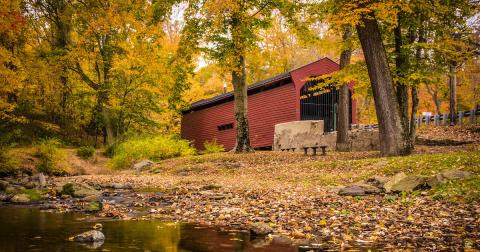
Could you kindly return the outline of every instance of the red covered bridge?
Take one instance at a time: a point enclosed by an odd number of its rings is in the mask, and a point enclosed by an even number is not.
[[[328,92],[320,92],[314,87],[319,81],[308,81],[309,78],[324,75],[339,70],[339,65],[327,57],[296,69],[256,83],[248,87],[248,114],[251,145],[257,149],[269,149],[273,145],[274,131],[274,125],[281,123],[302,120],[325,120],[325,131],[332,131],[336,129],[336,106],[338,99],[338,90],[332,89]],[[236,132],[235,128],[233,92],[229,92],[212,98],[198,101],[192,104],[188,110],[184,111],[181,126],[181,137],[192,141],[197,149],[203,149],[203,143],[208,140],[210,141],[215,139],[228,150],[234,148]],[[355,112],[356,103],[350,97],[350,117],[351,123],[356,123]]]

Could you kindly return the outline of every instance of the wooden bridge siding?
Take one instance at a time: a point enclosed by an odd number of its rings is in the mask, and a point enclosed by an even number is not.
[[[267,90],[254,94],[248,96],[248,115],[250,126],[250,133],[251,143],[254,148],[265,147],[269,147],[273,145],[274,128],[275,124],[292,121],[295,121],[295,107],[297,103],[295,99],[295,89],[293,83],[289,83],[282,86]],[[233,149],[235,142],[235,128],[219,131],[217,126],[230,123],[235,125],[233,101],[229,101],[221,104],[189,113],[184,115],[182,121],[181,126],[182,138],[190,140],[194,142],[194,146],[198,149],[203,149],[203,143],[207,140],[211,140],[215,139],[228,150]]]

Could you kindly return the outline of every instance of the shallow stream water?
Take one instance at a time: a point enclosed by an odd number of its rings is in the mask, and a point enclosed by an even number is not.
[[[19,251],[144,251],[163,251],[168,252],[185,251],[238,251],[263,251],[267,252],[274,251],[298,251],[295,247],[279,244],[270,243],[263,240],[251,240],[248,234],[240,232],[221,232],[215,229],[180,223],[155,220],[129,220],[125,221],[105,220],[96,220],[86,215],[73,213],[59,213],[43,212],[35,208],[0,207],[0,251],[4,252]],[[91,244],[85,244],[69,241],[68,237],[90,230],[95,223],[102,223],[106,239],[103,243]]]

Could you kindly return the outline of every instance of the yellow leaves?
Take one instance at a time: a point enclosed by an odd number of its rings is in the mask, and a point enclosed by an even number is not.
[[[357,25],[361,25],[361,18],[373,18],[369,15],[374,14],[375,18],[379,21],[386,24],[389,29],[393,29],[396,25],[398,21],[397,19],[397,15],[400,11],[408,13],[412,11],[410,5],[407,3],[402,1],[388,0],[377,1],[361,0],[356,0],[352,1],[334,2],[335,7],[335,11],[329,16],[329,20],[334,27],[341,27],[345,25],[349,25],[353,26]]]

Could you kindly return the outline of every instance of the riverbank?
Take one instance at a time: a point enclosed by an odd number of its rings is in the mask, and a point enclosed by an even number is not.
[[[148,165],[142,169],[114,170],[108,167],[109,159],[99,152],[91,159],[78,158],[74,149],[63,149],[64,157],[62,161],[71,169],[68,176],[45,176],[35,172],[35,157],[28,148],[20,148],[13,152],[23,158],[23,175],[0,179],[0,200],[3,205],[33,206],[48,212],[81,212],[93,217],[121,220],[157,219],[177,221],[227,230],[242,230],[268,243],[273,240],[285,243],[308,244],[309,248],[371,248],[480,249],[480,130],[476,128],[438,128],[421,131],[415,153],[409,156],[384,158],[377,152],[355,152],[341,153],[329,151],[327,156],[306,156],[300,153],[260,151],[248,154],[221,153],[170,159]]]
[[[138,219],[152,219],[173,220],[226,229],[247,230],[260,223],[265,233],[272,233],[265,240],[278,239],[320,248],[377,247],[386,248],[467,249],[480,249],[480,217],[479,198],[480,151],[477,143],[454,146],[419,146],[412,156],[384,158],[375,152],[330,153],[326,156],[306,156],[296,153],[274,152],[260,152],[238,155],[223,153],[172,159],[156,163],[147,170],[139,173],[133,170],[117,171],[107,175],[98,174],[61,177],[47,177],[45,185],[36,197],[37,206],[44,210],[57,212],[72,211],[86,212],[95,216],[125,220]],[[356,196],[339,196],[338,191],[344,186],[364,181],[374,176],[393,176],[399,172],[422,177],[433,176],[439,172],[453,170],[471,173],[468,179],[448,181],[431,189],[399,193],[380,192],[374,195]],[[24,186],[32,181],[31,177],[10,179],[10,183],[19,182],[17,186]],[[24,194],[32,193],[35,187],[29,185]],[[73,192],[64,189],[66,184],[72,184]]]

